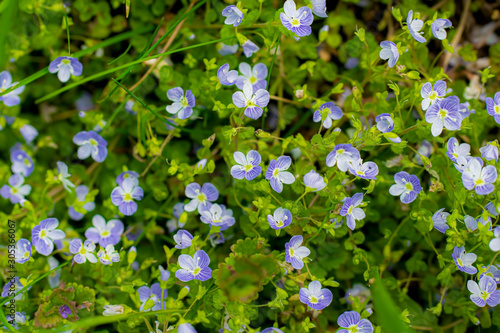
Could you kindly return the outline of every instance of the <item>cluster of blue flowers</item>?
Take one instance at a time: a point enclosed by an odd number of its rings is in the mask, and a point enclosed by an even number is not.
[[[219,202],[219,190],[210,181],[202,184],[191,182],[184,188],[185,202],[177,202],[173,208],[173,217],[167,223],[175,248],[179,250],[189,249],[178,256],[175,278],[184,283],[194,280],[204,282],[212,278],[210,253],[199,247],[193,234],[184,229],[185,215],[194,212],[201,222],[216,230],[219,242],[224,242],[223,232],[237,224],[232,209]],[[96,264],[111,265],[122,260],[116,248],[126,233],[124,223],[116,217],[108,221],[102,216],[97,214],[92,217],[92,226],[83,231],[84,237],[69,237],[59,226],[59,219],[50,217],[42,220],[31,229],[31,241],[23,237],[16,242],[16,262],[23,265],[32,258],[34,250],[44,256],[51,256],[55,249],[70,252],[74,264]],[[255,181],[260,176],[266,164],[265,178],[274,192],[282,193],[286,185],[291,185],[302,176],[303,192],[297,202],[310,192],[330,191],[327,178],[312,168],[302,175],[293,172],[292,159],[282,151],[279,157],[265,161],[257,150],[234,151],[230,174],[236,181],[246,182]],[[232,94],[232,102],[241,112],[240,116],[255,120],[262,117],[271,97],[268,90],[269,68],[263,63],[249,64],[241,61],[235,71],[227,62],[218,69],[217,78],[220,85],[239,89]],[[475,195],[486,196],[493,194],[498,177],[496,166],[499,158],[498,141],[490,142],[479,149],[481,156],[472,157],[470,145],[450,136],[446,144],[446,154],[461,176],[463,187]],[[464,120],[475,112],[456,96],[451,96],[445,81],[439,80],[433,83],[427,82],[421,86],[421,109],[434,137],[439,137],[444,130],[459,131]],[[479,274],[478,281],[468,280],[467,287],[471,294],[470,299],[479,307],[500,305],[500,266],[491,265],[478,268],[473,265],[479,257],[473,252],[466,252],[465,246],[455,246],[452,255],[456,268],[469,275]],[[336,166],[335,173],[347,173],[351,181],[368,180],[374,187],[379,173],[379,167],[375,162],[362,159],[360,144],[339,143],[328,147],[328,153],[324,162],[329,169]],[[10,153],[12,175],[0,190],[1,197],[25,207],[32,187],[24,182],[36,168],[32,157],[19,146],[14,146]],[[145,194],[139,181],[143,175],[133,171],[123,171],[116,179],[117,186],[111,191],[110,200],[116,211],[115,217],[135,215]],[[298,8],[293,0],[287,0],[279,16],[284,27],[293,33],[296,40],[310,35],[314,16],[326,17],[326,0],[312,0],[312,9],[306,6]],[[59,161],[53,181],[74,195],[74,201],[68,204],[68,216],[78,222],[97,207],[89,186],[72,183],[68,165]],[[108,142],[99,134],[106,122],[92,130],[79,132],[73,137],[78,159],[85,160],[91,156],[96,165],[105,161],[108,155]],[[488,243],[491,251],[500,252],[500,225],[495,228],[490,216],[500,216],[500,207],[492,197],[485,197],[485,213],[478,217],[464,216],[463,223],[467,233],[477,233],[479,229],[487,228],[495,235]],[[167,283],[171,272],[158,265],[159,282],[137,288],[141,312],[166,309]],[[356,224],[365,219],[365,208],[369,203],[364,192],[351,193],[341,197],[335,221],[340,227],[343,217],[350,232],[356,229]],[[183,120],[192,118],[197,101],[191,90],[175,87],[167,91],[167,97],[172,103],[164,108],[174,119]],[[390,195],[399,196],[402,204],[408,205],[415,201],[423,190],[418,176],[404,171],[394,173],[394,181],[388,189]],[[333,302],[333,293],[310,275],[309,285],[300,287],[298,299],[312,310],[321,311]],[[307,246],[307,236],[295,234],[285,244],[285,261],[297,271],[307,267],[311,251]],[[340,128],[333,128],[344,116],[343,110],[332,101],[327,101],[313,111],[312,120],[323,128],[340,132]],[[375,327],[357,311],[346,311],[337,318],[340,333],[373,333]],[[82,76],[84,66],[75,58],[67,56],[55,59],[49,66],[49,72],[57,75],[63,84],[73,76]],[[390,112],[376,115],[373,131],[394,145],[403,142]],[[301,218],[283,205],[266,215],[269,226],[278,233]],[[424,23],[409,10],[406,28],[411,37],[419,43],[426,43],[423,30]],[[401,46],[391,41],[382,41],[380,58],[386,60],[391,68],[398,62]],[[244,11],[239,6],[229,5],[222,12],[226,24],[236,28],[244,21]],[[433,227],[443,234],[450,228],[446,208],[441,208],[432,217]],[[446,29],[452,25],[448,19],[436,19],[430,24],[433,37],[442,40],[446,38]],[[486,110],[500,125],[500,92],[486,99]],[[21,102],[20,95],[25,89],[21,86],[0,97],[5,106],[15,106]],[[9,72],[0,72],[0,92],[15,86]],[[28,125],[20,129],[28,145],[37,137],[36,129]],[[241,46],[247,59],[260,48],[247,39]],[[105,305],[103,315],[123,314],[123,305]],[[432,153],[428,142],[417,152],[421,162]],[[190,323],[179,323],[178,332],[197,332]],[[234,53],[238,47],[224,45],[219,51],[221,55]],[[58,310],[64,320],[71,315],[71,308],[62,305]],[[266,328],[260,333],[283,332],[277,328]],[[207,162],[204,158],[195,167],[203,169]],[[20,312],[16,321],[23,322],[27,317]],[[135,258],[136,248],[131,246],[128,254]],[[18,278],[15,284],[19,291],[24,285]],[[127,104],[128,112],[133,113],[133,104]],[[57,267],[58,263],[52,261],[51,268]],[[351,295],[365,291],[354,290]],[[350,192],[345,178],[346,191]],[[7,292],[4,286],[2,297]],[[52,283],[57,284],[58,277]]]

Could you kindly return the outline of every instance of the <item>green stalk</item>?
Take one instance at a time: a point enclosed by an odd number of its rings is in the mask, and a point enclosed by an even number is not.
[[[93,52],[98,49],[103,48],[118,43],[131,37],[137,35],[150,31],[153,27],[145,27],[147,28],[138,29],[133,31],[129,31],[119,35],[115,36],[93,46],[77,52],[72,57],[78,58]],[[20,86],[27,85],[49,73],[48,67],[43,69],[20,81],[18,84],[2,92],[0,92],[0,96],[2,96],[20,87]],[[0,41],[0,45],[3,45],[1,39]],[[1,30],[0,32],[0,39],[1,37]],[[2,50],[1,46],[0,50]]]
[[[113,68],[104,71],[90,76],[83,79],[77,82],[67,85],[62,88],[47,95],[35,101],[36,105],[40,103],[56,96],[66,91],[85,83],[110,74],[137,64],[153,59],[163,56],[207,45],[213,44],[235,38],[233,37],[229,37],[207,42],[198,44],[174,50],[148,57],[136,60],[132,62]]]

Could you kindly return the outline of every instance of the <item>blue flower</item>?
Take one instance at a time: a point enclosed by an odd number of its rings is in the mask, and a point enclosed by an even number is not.
[[[365,179],[374,179],[375,181],[377,174],[378,176],[379,170],[377,164],[371,161],[363,163],[363,161],[360,157],[358,160],[352,161],[349,165],[349,172],[355,176],[358,177]]]
[[[447,142],[447,155],[450,159],[452,161],[456,163],[458,163],[458,158],[462,157],[466,159],[467,161],[471,158],[470,154],[470,150],[471,148],[469,144],[465,143],[459,144],[457,139],[455,137],[451,137]]]
[[[488,216],[487,220],[484,220],[481,215],[476,219],[475,219],[471,216],[467,215],[465,216],[464,217],[464,222],[468,231],[472,232],[478,229],[478,223],[480,223],[484,226],[490,225],[489,226],[489,230],[493,229],[492,228],[491,223],[491,218]]]
[[[226,63],[220,67],[217,73],[217,77],[222,85],[231,86],[236,83],[236,81],[238,77],[238,71],[234,70],[229,71],[230,65]]]
[[[14,174],[10,176],[8,181],[9,185],[3,185],[0,190],[0,195],[5,199],[10,199],[11,203],[15,204],[19,203],[23,207],[26,200],[25,197],[31,192],[31,186],[27,184],[24,184],[24,177],[18,174]]]
[[[494,116],[495,121],[499,124],[500,124],[500,92],[498,92],[494,95],[494,99],[493,100],[490,96],[485,99],[487,112],[490,116]]]
[[[467,102],[461,103],[459,105],[459,113],[462,119],[463,120],[468,117],[469,117],[471,113],[474,114],[475,112],[475,110],[470,110],[470,103],[466,101]]]
[[[33,245],[38,252],[43,255],[48,256],[53,252],[54,246],[53,240],[60,240],[65,238],[66,236],[62,230],[56,229],[60,222],[55,218],[49,218],[42,221],[32,229],[32,241]]]
[[[27,177],[33,172],[34,168],[34,164],[32,159],[27,153],[20,149],[16,149],[11,152],[11,160],[12,164],[11,169],[13,173],[23,175],[21,176]]]
[[[432,217],[433,225],[436,229],[442,233],[446,233],[445,232],[449,227],[447,224],[447,218],[450,214],[449,213],[444,211],[445,208],[440,208]]]
[[[181,215],[184,211],[184,203],[180,202],[179,202],[174,205],[173,210],[173,214],[175,218],[176,219],[171,219],[167,221],[166,225],[168,229],[169,232],[171,233],[176,230],[177,230],[178,227],[181,228],[184,226],[184,223],[179,223],[181,222],[177,220],[179,220]]]
[[[333,151],[328,154],[326,160],[326,164],[328,167],[332,167],[336,164],[340,171],[345,172],[348,170],[350,164],[360,159],[360,155],[359,151],[350,144],[339,144],[335,146]]]
[[[389,188],[389,193],[394,196],[400,196],[401,202],[407,204],[413,202],[416,198],[418,193],[420,193],[422,189],[419,180],[417,176],[411,175],[404,171],[402,171],[395,174],[394,179],[396,183]]]
[[[500,303],[500,290],[497,290],[497,285],[493,278],[487,275],[483,275],[479,280],[479,284],[472,280],[467,281],[467,288],[471,293],[470,298],[476,305],[483,308],[486,304],[492,308],[496,306]]]
[[[317,173],[313,170],[304,175],[303,180],[303,181],[306,187],[306,191],[312,191],[316,192],[321,190],[325,188],[326,184],[322,176]]]
[[[141,302],[140,311],[142,312],[146,312],[151,310],[154,311],[160,310],[164,308],[165,303],[162,298],[162,292],[164,299],[168,293],[160,288],[159,283],[155,283],[151,287],[144,286],[140,287],[137,291],[139,295],[139,298]]]
[[[19,264],[23,264],[28,261],[31,257],[32,253],[32,247],[30,241],[24,238],[20,238],[16,243],[15,254],[15,262]]]
[[[315,310],[321,310],[330,305],[332,301],[333,297],[332,293],[329,289],[321,288],[321,283],[318,281],[313,281],[309,283],[308,289],[304,287],[300,289],[299,294],[299,298],[301,302],[307,305],[311,308]]]
[[[236,81],[236,85],[239,89],[243,89],[246,82],[248,82],[252,84],[254,94],[261,89],[266,89],[267,81],[268,70],[265,64],[261,63],[257,63],[253,68],[248,64],[243,62],[239,66],[239,70],[242,75],[239,75]]]
[[[178,333],[197,333],[197,332],[194,328],[190,323],[185,322],[185,323],[180,324],[178,327]]]
[[[99,134],[94,131],[83,131],[76,134],[73,138],[73,143],[79,146],[77,153],[79,159],[83,160],[91,156],[97,162],[102,162],[106,159],[107,153],[107,141],[102,138]]]
[[[92,220],[93,227],[88,228],[85,232],[85,237],[97,244],[98,243],[101,247],[105,247],[109,244],[115,245],[119,242],[124,230],[124,224],[119,220],[115,219],[109,220],[106,224],[106,220],[100,215],[95,215]]]
[[[313,117],[313,122],[319,122],[323,120],[322,126],[328,129],[332,126],[333,120],[337,120],[342,118],[343,114],[342,110],[338,107],[332,102],[328,102],[322,104],[319,109],[314,112]]]
[[[217,45],[219,54],[222,56],[234,54],[236,53],[239,47],[239,45],[238,44],[230,45],[226,45],[222,43],[220,43]]]
[[[227,18],[226,19],[223,24],[232,25],[236,27],[242,22],[243,18],[243,14],[241,10],[235,6],[234,5],[230,5],[225,8],[222,12],[222,15]]]
[[[192,212],[198,208],[198,212],[201,212],[200,208],[208,202],[212,202],[217,200],[219,196],[219,193],[217,189],[214,185],[210,183],[206,183],[201,187],[196,183],[191,183],[185,187],[185,194],[188,198],[193,199],[183,207],[186,212]]]
[[[386,113],[385,113],[378,115],[375,119],[377,126],[376,124],[377,129],[383,133],[391,132],[394,128],[394,122],[390,114]]]
[[[186,90],[186,96],[184,96],[184,91],[181,87],[177,87],[168,90],[167,95],[168,99],[174,102],[166,107],[167,112],[173,114],[177,115],[178,119],[186,119],[190,117],[193,113],[193,109],[196,104],[196,100],[191,90]]]
[[[285,245],[286,252],[285,261],[291,264],[296,269],[302,269],[304,265],[303,259],[309,256],[311,252],[307,247],[301,246],[303,241],[303,236],[298,235],[292,237]]]
[[[270,95],[268,91],[264,89],[259,89],[254,95],[253,91],[253,87],[250,82],[246,82],[243,87],[243,92],[239,91],[235,92],[232,97],[233,104],[239,108],[245,108],[244,115],[252,119],[257,119],[261,117],[263,113],[263,108],[267,106],[270,99]]]
[[[210,263],[210,259],[206,252],[202,250],[197,250],[193,257],[185,254],[181,254],[178,259],[178,263],[181,268],[175,272],[176,277],[183,282],[187,282],[191,280],[196,279],[202,281],[206,281],[212,277],[212,270],[208,266]]]
[[[362,319],[359,313],[355,311],[346,311],[338,317],[337,322],[342,329],[338,330],[337,333],[349,333],[353,332],[362,333],[371,333],[374,331],[373,326],[368,319]]]
[[[176,244],[174,248],[181,249],[189,248],[193,239],[193,237],[188,231],[180,229],[173,237]]]
[[[497,284],[500,284],[500,269],[496,267],[499,266],[492,265],[486,270],[487,267],[486,266],[482,266],[483,270],[485,270],[484,273],[481,273],[480,278],[484,275],[491,277]]]
[[[485,207],[491,215],[496,216],[498,216],[499,215],[500,207],[495,205],[493,202],[489,202]]]
[[[459,270],[468,274],[477,274],[477,269],[471,265],[477,260],[477,255],[473,253],[466,253],[465,249],[463,246],[459,248],[456,245],[452,254],[452,257],[456,265]]]
[[[82,202],[86,203],[81,207],[87,212],[92,211],[95,209],[95,203],[93,202],[88,202],[86,201],[86,197],[89,192],[89,188],[85,185],[80,185],[76,187],[76,201],[78,202]],[[71,219],[78,221],[84,218],[84,213],[78,212],[75,210],[73,205],[71,205],[68,209],[68,213]]]
[[[267,328],[265,329],[261,332],[259,333],[272,333],[276,332],[279,333],[283,333],[283,331],[277,328],[273,328],[273,327],[271,328]]]
[[[212,226],[219,227],[221,231],[225,230],[231,226],[235,224],[235,218],[233,217],[233,213],[231,209],[226,209],[225,205],[221,205],[208,203],[206,206],[202,206],[201,213],[200,211],[201,217],[201,221]]]
[[[24,91],[25,87],[24,85],[0,97],[0,101],[2,101],[5,105],[9,107],[14,106],[20,104],[21,100],[18,95]],[[12,83],[12,78],[11,74],[7,71],[2,71],[0,74],[0,93],[2,93],[6,90],[16,85],[19,82]]]
[[[291,31],[300,37],[307,36],[311,34],[311,25],[313,21],[313,16],[310,8],[306,7],[307,6],[302,7],[297,10],[295,2],[292,0],[287,0],[283,6],[284,12],[280,12],[280,18],[282,23],[285,28]]]
[[[340,211],[340,215],[346,217],[346,222],[349,229],[354,230],[355,228],[355,224],[357,220],[361,220],[365,218],[365,214],[363,210],[359,207],[363,201],[363,193],[355,193],[352,197],[348,197],[344,198],[344,202],[342,207]]]
[[[492,145],[490,141],[486,146],[480,148],[479,150],[481,154],[481,157],[488,161],[495,160],[493,161],[497,162],[499,158],[499,153],[498,146],[493,144]]]
[[[82,239],[76,238],[71,241],[69,245],[69,251],[75,255],[73,259],[76,263],[81,264],[85,263],[87,260],[92,263],[96,263],[97,259],[94,253],[96,246],[92,240],[86,240],[85,243],[82,243]]]
[[[123,171],[116,179],[116,181],[119,186],[121,186],[124,180],[128,178],[134,178],[139,179],[140,175],[137,172],[133,171]]]
[[[430,82],[427,82],[422,86],[421,91],[421,96],[423,99],[421,103],[422,110],[428,110],[429,106],[434,104],[438,102],[444,98],[446,94],[447,90],[447,85],[445,81],[439,80],[434,83],[434,87]]]
[[[244,55],[248,58],[250,57],[256,52],[260,49],[256,44],[249,40],[246,40],[243,44],[242,46]]]
[[[281,193],[283,189],[283,183],[288,184],[292,184],[295,180],[294,175],[286,170],[291,166],[291,158],[288,156],[281,156],[276,160],[271,160],[265,175],[266,179],[270,180],[270,184],[274,191]]]
[[[66,305],[63,305],[59,307],[59,312],[62,318],[67,319],[71,314],[72,313],[70,307]]]
[[[433,34],[436,39],[442,40],[446,39],[447,34],[444,28],[448,28],[452,26],[452,22],[450,20],[446,19],[436,19],[431,25],[431,29]]]
[[[450,96],[430,106],[426,112],[425,119],[428,123],[432,124],[431,131],[432,135],[436,137],[442,133],[443,127],[447,129],[452,131],[459,130],[461,126],[462,119],[458,111],[459,102],[459,98],[455,96]]]
[[[72,192],[71,188],[69,187],[73,188],[76,186],[68,179],[71,175],[68,171],[68,167],[65,163],[58,161],[57,162],[58,175],[57,179],[61,182],[63,186],[68,192]]]
[[[472,158],[467,164],[462,174],[462,180],[464,187],[468,190],[472,190],[474,189],[477,194],[481,195],[485,195],[489,194],[493,192],[495,188],[493,184],[497,179],[497,172],[496,168],[492,165],[488,165],[483,168],[483,161],[479,158]]]
[[[134,100],[128,100],[125,105],[125,108],[126,112],[130,114],[135,116],[138,113],[132,108],[134,108],[135,102]]]
[[[234,165],[231,169],[231,175],[236,179],[242,179],[244,178],[250,181],[259,176],[262,171],[262,169],[259,165],[261,161],[261,157],[259,153],[255,150],[251,150],[247,153],[246,157],[242,152],[236,151],[233,156],[235,161],[238,165]]]
[[[58,78],[61,82],[65,83],[70,79],[71,75],[75,76],[79,76],[82,74],[83,68],[82,64],[75,58],[66,56],[62,56],[64,57],[59,57],[52,61],[49,66],[49,72],[53,74],[58,72]]]
[[[2,289],[1,297],[7,297],[12,296],[13,291],[16,295],[20,290],[24,288],[24,286],[21,282],[19,277],[15,276],[13,280],[8,280],[4,287]],[[27,291],[25,291],[15,296],[14,300],[18,301],[23,299],[26,292]],[[29,286],[28,290],[32,288],[30,287]]]
[[[137,204],[134,200],[141,201],[144,195],[143,190],[140,186],[137,178],[131,177],[124,180],[120,186],[114,188],[111,194],[111,200],[114,205],[119,207],[119,211],[123,214],[128,216],[132,215],[136,212],[138,208]]]
[[[316,15],[320,17],[328,17],[328,15],[326,13],[326,0],[311,0],[312,5],[313,7],[312,12]]]
[[[28,144],[31,144],[34,139],[38,136],[38,131],[32,126],[28,124],[24,124],[20,129],[20,132]]]
[[[101,263],[105,265],[109,265],[114,262],[119,262],[120,258],[120,256],[118,252],[116,252],[114,247],[112,244],[108,244],[105,248],[101,248],[97,254],[98,257]]]
[[[274,211],[273,215],[267,215],[267,218],[269,223],[271,227],[272,228],[276,230],[282,229],[291,224],[292,220],[292,216],[291,212],[287,209],[286,209],[279,207]]]
[[[419,19],[413,19],[413,12],[414,11],[410,10],[407,17],[407,24],[408,30],[413,38],[419,42],[421,43],[425,43],[426,39],[422,36],[423,32],[420,32],[423,26],[423,21]]]
[[[168,270],[164,269],[162,265],[159,266],[160,274],[160,280],[163,281],[168,281],[168,280],[170,277],[170,272]]]
[[[380,58],[384,60],[389,60],[388,63],[389,67],[391,68],[395,65],[399,58],[399,52],[397,48],[396,44],[391,41],[383,41],[379,44],[382,49],[379,54]]]
[[[500,251],[500,226],[497,226],[493,231],[494,238],[490,240],[489,245],[490,249],[495,252],[496,252]]]

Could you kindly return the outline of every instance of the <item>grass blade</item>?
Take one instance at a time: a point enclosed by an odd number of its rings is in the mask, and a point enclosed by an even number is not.
[[[371,287],[375,312],[380,321],[383,331],[387,333],[416,333],[413,329],[407,326],[400,318],[400,312],[384,286],[380,278],[378,269],[374,269],[374,277],[375,281]]]
[[[153,27],[145,27],[147,28],[138,29],[133,31],[129,31],[113,37],[95,45],[87,48],[83,50],[77,52],[73,54],[73,57],[78,58],[102,48],[118,43],[131,37],[137,35],[150,31]],[[14,90],[23,85],[27,85],[49,73],[47,65],[47,67],[24,79],[20,81],[17,85],[5,90],[6,91],[0,92],[0,97]],[[0,51],[5,48],[0,47]]]

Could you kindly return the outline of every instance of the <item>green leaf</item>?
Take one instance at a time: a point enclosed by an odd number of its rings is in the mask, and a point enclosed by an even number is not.
[[[407,326],[400,318],[402,312],[397,307],[385,288],[380,277],[378,266],[371,269],[371,275],[375,281],[371,288],[373,299],[375,313],[376,313],[380,322],[380,325],[385,333],[416,333],[413,329]]]

